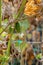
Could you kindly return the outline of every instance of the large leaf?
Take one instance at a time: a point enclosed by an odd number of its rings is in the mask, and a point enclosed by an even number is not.
[[[28,20],[26,19],[24,20],[23,20],[19,22],[21,27],[21,32],[25,32],[30,26],[30,24]]]

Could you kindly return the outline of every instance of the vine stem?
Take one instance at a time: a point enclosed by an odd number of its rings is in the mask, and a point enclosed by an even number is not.
[[[15,19],[13,22],[9,22],[7,25],[0,34],[1,35],[8,27],[10,25],[19,21],[26,19],[28,17],[24,17],[24,18]]]

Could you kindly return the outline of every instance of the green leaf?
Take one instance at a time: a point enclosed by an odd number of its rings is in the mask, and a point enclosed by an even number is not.
[[[20,25],[18,21],[15,25],[15,28],[17,32],[20,32],[20,28],[21,30]]]
[[[13,30],[11,26],[9,26],[9,33],[12,33]]]
[[[24,20],[23,20],[19,22],[21,27],[21,32],[25,32],[30,26],[30,24],[28,20],[26,19]]]
[[[4,19],[4,22],[8,22],[8,19]]]
[[[1,36],[4,37],[7,35],[6,31],[5,33],[4,31]]]

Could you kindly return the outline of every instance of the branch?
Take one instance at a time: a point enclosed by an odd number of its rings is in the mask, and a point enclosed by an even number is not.
[[[19,21],[26,19],[28,17],[23,17],[25,18],[20,18],[16,19],[12,22],[9,22],[7,25],[0,34],[1,35],[8,27],[10,25]]]

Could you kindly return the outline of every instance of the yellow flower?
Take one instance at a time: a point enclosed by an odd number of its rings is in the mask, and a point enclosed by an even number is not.
[[[31,16],[36,15],[39,10],[40,12],[40,6],[36,5],[34,0],[29,0],[26,4],[25,8],[24,13],[25,14],[29,16]]]
[[[35,0],[37,4],[40,4],[42,0]]]

